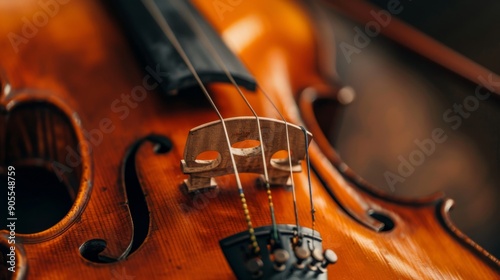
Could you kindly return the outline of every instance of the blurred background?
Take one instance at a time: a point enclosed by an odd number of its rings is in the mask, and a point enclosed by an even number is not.
[[[370,44],[348,58],[338,48],[343,41],[354,46],[355,26],[364,29],[364,24],[357,24],[329,8],[329,19],[337,50],[335,60],[336,68],[343,83],[352,86],[356,92],[356,99],[344,109],[342,116],[338,123],[329,133],[329,138],[345,162],[360,175],[379,188],[396,196],[409,197],[420,197],[442,190],[457,203],[451,213],[452,220],[459,228],[480,245],[498,258],[500,258],[500,166],[500,98],[493,96],[480,103],[478,108],[455,129],[451,128],[455,122],[444,121],[443,114],[457,104],[462,104],[467,96],[474,95],[476,85],[467,81],[379,35],[372,38]],[[396,16],[442,43],[496,73],[500,73],[500,1],[489,1],[401,0],[402,12]],[[408,159],[412,151],[419,149],[415,142],[430,138],[435,128],[442,128],[448,137],[444,143],[437,143],[435,151],[402,182],[389,185],[384,175],[387,171],[398,174],[401,157]],[[386,10],[388,1],[374,0],[370,2]]]

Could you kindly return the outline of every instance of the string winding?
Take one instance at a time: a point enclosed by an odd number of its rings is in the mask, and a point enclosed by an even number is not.
[[[222,125],[232,164],[242,205],[250,236],[251,245],[253,249],[253,253],[257,254],[261,251],[257,241],[252,223],[245,196],[242,186],[234,155],[231,151],[231,144],[227,128],[224,119],[199,76],[190,60],[187,56],[180,43],[168,23],[162,15],[159,8],[153,0],[141,0],[146,8],[170,41],[185,63],[189,70],[193,75],[200,87],[203,93],[218,116]]]
[[[231,151],[231,143],[225,121],[207,89],[201,80],[197,72],[168,23],[161,13],[160,9],[153,0],[142,0],[144,5],[177,51],[196,80],[202,91],[219,118],[222,126],[229,151],[241,202],[249,232],[251,246],[254,254],[258,254],[260,250],[255,234],[239,174],[234,155]],[[214,56],[217,63],[223,70],[226,76],[229,80],[252,113],[256,120],[259,136],[261,154],[264,172],[264,177],[272,223],[272,240],[278,241],[278,236],[274,205],[272,200],[272,196],[266,158],[260,119],[258,115],[242,91],[220,56],[201,29],[200,24],[194,17],[188,19],[189,23],[202,40],[204,44]],[[284,123],[286,136],[289,168],[290,172],[290,179],[292,190],[293,204],[296,228],[294,241],[295,245],[300,244],[302,238],[302,234],[299,221],[295,182],[294,183],[292,160],[288,123],[280,111],[266,92],[257,83],[257,87],[263,94],[273,107]],[[314,236],[315,218],[315,211],[312,196],[312,192],[307,130],[301,126],[304,133],[307,165],[307,172],[309,188],[313,234]],[[183,5],[177,7],[183,9],[186,14],[190,14]]]
[[[223,70],[226,76],[230,81],[237,91],[238,93],[252,113],[256,120],[258,131],[260,144],[260,148],[263,165],[266,190],[268,198],[268,203],[270,210],[272,225],[272,237],[275,241],[278,239],[277,226],[275,216],[274,204],[273,204],[267,165],[267,161],[265,155],[265,151],[260,119],[258,115],[248,100],[243,93],[240,87],[235,80],[233,76],[228,69],[223,61],[221,57],[209,40],[205,33],[201,30],[200,24],[194,17],[190,17],[189,20],[196,33],[200,36],[200,38],[204,44],[214,56],[217,63]],[[184,6],[178,8],[182,9],[185,13],[189,14],[189,12]]]

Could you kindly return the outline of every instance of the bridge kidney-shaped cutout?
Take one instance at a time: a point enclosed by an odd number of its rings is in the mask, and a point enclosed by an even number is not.
[[[198,154],[195,160],[196,163],[201,164],[207,164],[205,165],[212,164],[218,164],[216,163],[220,162],[221,156],[219,152],[211,150],[207,151],[205,151]]]
[[[234,155],[243,156],[252,156],[259,155],[261,154],[261,150],[260,141],[256,140],[244,140],[232,144],[231,146],[231,150]]]
[[[185,183],[190,193],[200,189],[214,187],[212,178],[235,173],[236,165],[238,173],[245,173],[264,174],[266,168],[270,184],[282,185],[286,183],[291,172],[301,172],[301,161],[305,156],[307,146],[312,138],[311,134],[301,127],[279,120],[267,118],[237,117],[212,122],[193,128],[189,132],[184,151],[184,157],[181,161],[181,170],[189,176]],[[220,155],[220,161],[207,162],[201,165],[199,155],[206,151],[217,151]],[[283,159],[282,150],[289,151]],[[233,144],[228,149],[227,141]],[[261,142],[254,139],[263,139]],[[266,161],[272,163],[266,165]]]

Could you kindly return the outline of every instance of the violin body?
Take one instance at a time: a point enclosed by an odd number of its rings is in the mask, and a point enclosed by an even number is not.
[[[12,279],[219,279],[236,278],[219,244],[222,239],[248,230],[234,176],[227,175],[216,178],[218,187],[189,194],[183,181],[187,178],[180,166],[190,129],[218,120],[216,113],[199,95],[181,92],[174,96],[166,96],[159,92],[158,81],[161,77],[154,67],[146,69],[139,63],[120,25],[100,1],[47,1],[51,6],[28,0],[4,2],[0,10],[2,21],[0,29],[2,80],[0,136],[2,172],[7,172],[7,166],[15,166],[18,177],[31,175],[27,171],[40,167],[54,173],[67,188],[72,202],[66,213],[51,226],[30,232],[17,231],[15,235],[16,261],[15,272],[7,271],[3,274]],[[355,183],[351,174],[338,172],[332,149],[315,127],[304,89],[313,87],[318,91],[335,93],[338,89],[319,72],[317,42],[311,18],[302,5],[295,1],[214,1],[221,5],[199,0],[193,3],[248,69],[288,121],[306,126],[314,135],[309,150],[313,170],[310,181],[316,213],[315,230],[320,234],[323,249],[333,249],[338,257],[338,263],[328,266],[328,279],[500,279],[499,262],[452,226],[447,214],[452,202],[438,195],[420,200],[406,201],[394,199]],[[257,228],[271,225],[266,189],[255,174],[240,174],[253,225]],[[211,83],[207,87],[224,118],[251,116],[251,112],[230,83]],[[306,163],[302,161],[302,172],[294,173],[299,222],[310,229],[312,224]],[[272,195],[278,224],[295,224],[290,187],[272,186]],[[260,117],[280,118],[261,91],[242,90]],[[9,232],[6,228],[1,235],[2,252],[9,252]],[[50,191],[51,185],[32,180],[30,187]],[[388,217],[385,225],[377,217]],[[43,219],[33,212],[34,219]],[[222,141],[216,138],[205,141]]]

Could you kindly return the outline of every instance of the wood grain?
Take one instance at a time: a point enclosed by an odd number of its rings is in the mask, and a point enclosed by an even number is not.
[[[187,177],[179,167],[189,130],[218,118],[208,106],[181,93],[176,97],[164,98],[158,91],[148,90],[145,98],[134,98],[132,89],[142,85],[146,74],[136,60],[121,30],[109,12],[97,1],[59,1],[59,11],[26,42],[19,44],[17,53],[8,38],[10,32],[23,33],[23,16],[32,21],[35,14],[43,10],[36,1],[25,0],[0,3],[0,63],[14,92],[22,92],[27,88],[42,90],[63,101],[78,139],[90,146],[83,156],[82,176],[73,208],[62,221],[45,232],[28,235],[18,234],[19,246],[26,254],[23,263],[27,279],[228,279],[234,278],[218,244],[219,240],[247,229],[233,176],[217,177],[218,188],[190,195],[184,189],[183,182]],[[480,249],[466,245],[468,240],[442,222],[449,203],[441,199],[411,204],[389,200],[361,190],[338,172],[317,145],[313,144],[310,151],[313,166],[312,185],[316,210],[316,228],[322,235],[324,248],[334,249],[340,260],[328,270],[329,279],[499,279],[499,263]],[[293,1],[242,1],[220,16],[210,1],[198,1],[194,3],[243,61],[289,121],[300,125],[301,119],[295,100],[303,88],[325,84],[317,68],[316,42],[312,24],[303,7]],[[134,142],[150,134],[166,135],[173,142],[172,150],[166,153],[155,153],[153,145],[146,143],[139,148],[135,162],[139,180],[149,209],[149,232],[144,242],[135,252],[123,259],[107,263],[96,263],[83,258],[79,252],[79,246],[90,239],[103,239],[108,243],[103,255],[117,259],[128,248],[132,235],[132,225],[124,183],[120,173],[123,159]],[[257,175],[244,174],[241,179],[255,227],[270,225],[266,191],[255,183]],[[215,84],[208,87],[216,103],[225,118],[249,115],[248,110],[234,89],[228,85]],[[278,223],[294,223],[291,192],[287,188],[274,187],[273,197]],[[301,224],[309,227],[311,222],[307,173],[294,174]],[[245,94],[260,116],[279,119],[273,108],[261,92]],[[382,225],[364,212],[371,209],[389,216],[396,225],[391,231],[377,231]],[[353,212],[364,216],[372,228],[352,216]],[[9,96],[4,93],[2,107],[6,106]],[[2,231],[1,244],[5,244],[6,231]],[[246,26],[252,26],[253,30],[241,30]],[[37,239],[39,234],[50,238]],[[94,132],[90,138],[84,132]]]

